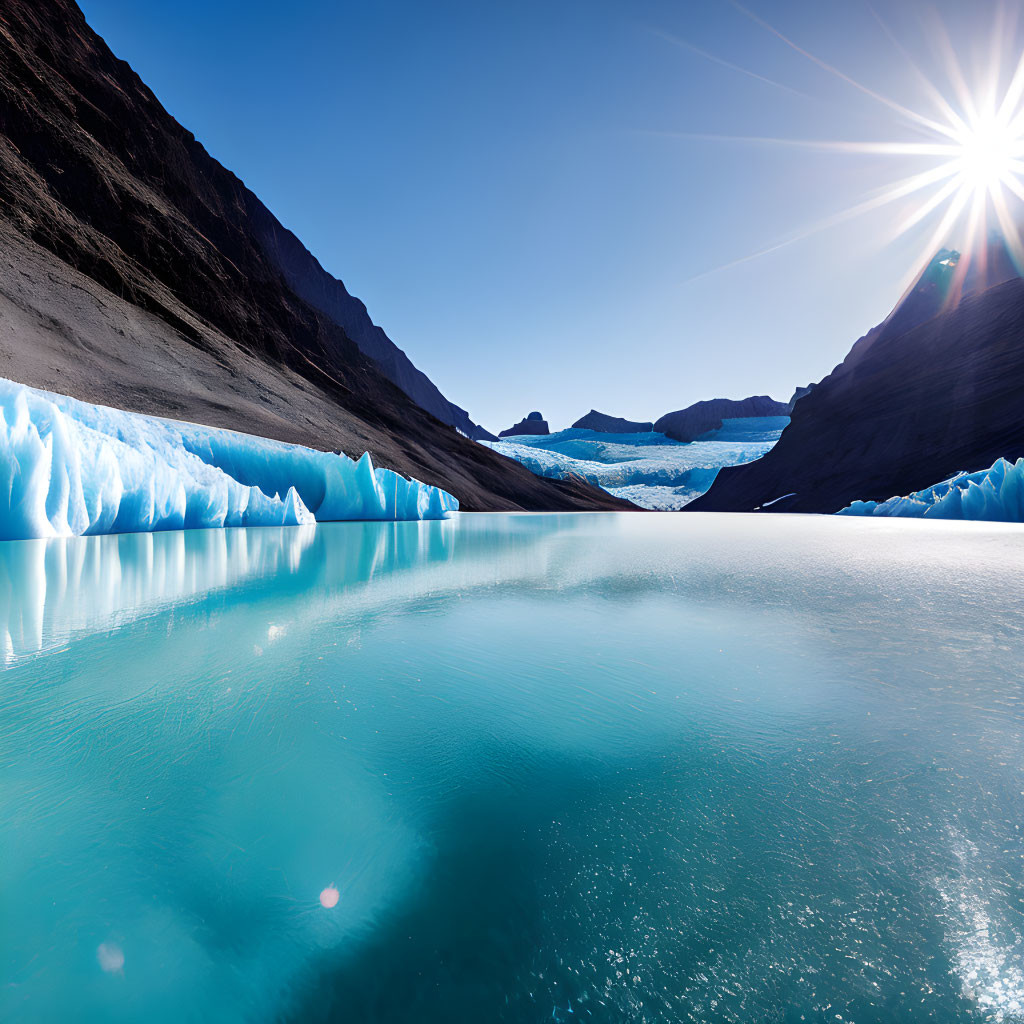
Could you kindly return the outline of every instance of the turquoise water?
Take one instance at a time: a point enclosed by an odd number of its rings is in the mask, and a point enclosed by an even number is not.
[[[195,532],[0,543],[0,1019],[7,1021],[510,1021],[1014,1021],[1024,1019],[1024,589],[1024,534],[1015,526],[803,517],[585,514],[457,516],[453,521]]]

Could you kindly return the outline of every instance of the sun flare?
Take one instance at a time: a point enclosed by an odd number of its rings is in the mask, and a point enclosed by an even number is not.
[[[874,90],[804,48],[736,0],[731,5],[800,56],[886,108],[899,125],[893,141],[838,141],[671,133],[689,138],[800,147],[850,154],[884,155],[905,166],[904,174],[867,194],[854,204],[766,248],[729,263],[726,267],[756,259],[877,209],[899,203],[899,212],[893,216],[882,241],[890,243],[913,228],[925,234],[918,269],[945,246],[963,253],[958,272],[965,275],[973,259],[984,269],[990,239],[1000,237],[1014,263],[1024,274],[1024,246],[1021,239],[1021,206],[1024,202],[1024,52],[1005,70],[1006,25],[996,18],[985,74],[969,87],[955,48],[939,22],[933,24],[933,42],[945,72],[946,86],[937,85],[921,70],[878,13],[869,7],[878,24],[919,83],[931,113],[924,113]],[[727,66],[787,92],[795,92],[791,87],[725,61]],[[667,39],[717,62],[722,60],[672,36]]]
[[[981,118],[958,134],[957,143],[959,147],[958,164],[958,173],[964,185],[974,191],[988,192],[1015,179],[1019,169],[1018,159],[1024,154],[1024,140],[1017,125],[1003,123],[996,115],[989,115]]]

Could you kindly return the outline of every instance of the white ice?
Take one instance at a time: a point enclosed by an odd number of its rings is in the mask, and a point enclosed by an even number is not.
[[[543,436],[513,436],[497,442],[482,442],[501,454],[516,459],[537,475],[563,479],[574,475],[645,508],[676,511],[709,489],[721,467],[753,461],[771,449],[788,423],[788,417],[759,417],[725,420],[721,428],[692,443],[676,442],[659,433],[609,434],[574,428]]]
[[[358,460],[228,430],[131,413],[29,388],[0,377],[0,540],[197,528],[298,525],[325,520],[405,520],[442,518],[459,506],[455,498],[439,489],[374,466],[368,452]]]
[[[999,458],[990,468],[972,473],[962,472],[929,488],[902,497],[896,496],[882,502],[870,501],[856,501],[838,513],[842,515],[935,518],[943,519],[1024,522],[1024,457],[1015,463]]]

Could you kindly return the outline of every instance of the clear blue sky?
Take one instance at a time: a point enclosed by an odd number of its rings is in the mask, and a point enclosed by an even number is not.
[[[494,431],[539,408],[557,429],[593,408],[646,420],[700,399],[768,393],[786,400],[796,386],[825,375],[856,339],[889,311],[924,240],[924,226],[892,244],[882,238],[904,202],[860,217],[765,256],[710,274],[705,273],[777,243],[855,203],[865,193],[929,164],[882,156],[679,137],[679,133],[831,140],[899,140],[919,137],[888,108],[809,61],[726,1],[384,0],[374,2],[223,0],[82,0],[89,22],[151,86],[169,111],[245,182],[368,307],[372,316],[449,397]],[[912,69],[862,1],[749,0],[752,9],[802,46],[877,91],[932,112]],[[985,3],[938,4],[968,72],[987,59],[981,45],[992,23]],[[878,4],[899,39],[946,90],[914,4]],[[753,73],[716,64],[670,36]]]

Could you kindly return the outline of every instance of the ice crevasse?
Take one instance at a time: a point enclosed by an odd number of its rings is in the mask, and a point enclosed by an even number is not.
[[[840,511],[839,515],[906,517],[1015,522],[1024,522],[1024,457],[1013,463],[1000,457],[990,468],[971,473],[962,472],[929,488],[901,497],[892,497],[885,501],[856,501]]]
[[[358,460],[233,431],[121,411],[38,390],[0,378],[0,540],[196,528],[299,525],[326,520],[408,520],[444,518],[459,506],[456,499],[443,490],[374,466],[368,452]]]

